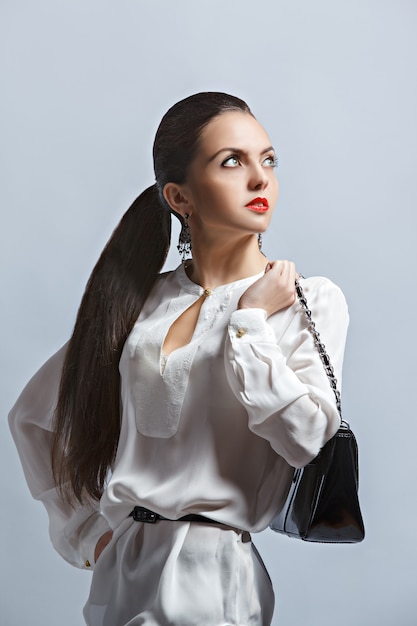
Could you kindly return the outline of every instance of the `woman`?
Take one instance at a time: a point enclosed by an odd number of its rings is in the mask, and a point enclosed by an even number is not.
[[[164,115],[156,135],[153,154],[156,182],[133,203],[111,238],[90,277],[70,342],[49,360],[26,387],[10,415],[10,423],[33,496],[44,502],[49,514],[51,541],[66,560],[79,567],[94,568],[91,590],[84,612],[87,625],[263,626],[271,623],[274,599],[270,580],[248,533],[265,529],[283,505],[294,468],[311,461],[340,424],[331,388],[295,297],[296,269],[290,261],[268,261],[260,250],[260,234],[267,229],[278,194],[275,153],[267,134],[242,100],[222,93],[200,93],[177,103]],[[310,306],[340,379],[348,317],[344,298],[337,286],[322,277],[302,281]],[[159,274],[169,248],[171,211],[182,223],[179,249],[185,260],[176,271]]]

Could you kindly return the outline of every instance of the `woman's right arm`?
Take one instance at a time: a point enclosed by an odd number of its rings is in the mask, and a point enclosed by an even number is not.
[[[43,502],[49,517],[49,531],[52,543],[63,558],[76,567],[89,568],[94,565],[96,545],[100,538],[110,530],[108,523],[100,513],[98,503],[81,505],[74,508],[63,500],[57,490],[52,476],[51,461],[52,421],[57,400],[62,367],[66,350],[66,345],[50,358],[28,383],[9,414],[9,424],[15,442],[30,491],[34,498]]]

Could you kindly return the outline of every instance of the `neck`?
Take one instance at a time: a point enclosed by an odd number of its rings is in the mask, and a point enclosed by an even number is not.
[[[263,272],[268,262],[267,258],[260,252],[256,235],[249,235],[234,240],[205,242],[204,243],[193,240],[193,258],[186,266],[188,276],[194,282],[205,288],[213,289],[220,285],[226,284]]]

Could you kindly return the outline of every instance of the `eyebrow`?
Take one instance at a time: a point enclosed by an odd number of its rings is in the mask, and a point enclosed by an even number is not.
[[[240,155],[241,154],[246,155],[249,153],[248,152],[242,149],[233,147],[224,147],[219,150],[213,155],[209,158],[208,162],[212,161],[219,155],[223,152],[229,152]],[[260,155],[263,155],[267,153],[273,151],[275,154],[275,150],[272,145],[260,152]]]

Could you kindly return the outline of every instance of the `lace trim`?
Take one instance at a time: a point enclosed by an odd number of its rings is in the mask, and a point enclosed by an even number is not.
[[[161,359],[160,363],[161,373],[164,374],[169,355],[165,354],[166,353],[161,353]]]

